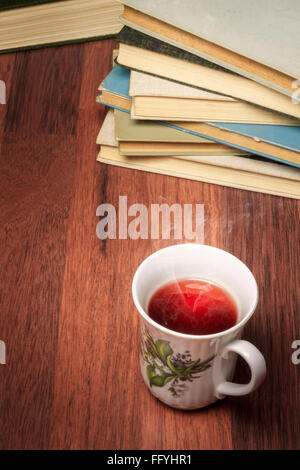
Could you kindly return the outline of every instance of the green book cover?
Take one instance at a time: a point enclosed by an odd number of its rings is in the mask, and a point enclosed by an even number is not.
[[[160,122],[137,120],[131,119],[128,113],[115,109],[115,135],[117,140],[124,141],[149,142],[157,142],[192,143],[213,143],[213,141],[185,132],[180,131],[170,127],[162,126]]]
[[[124,26],[118,35],[116,39],[118,42],[145,49],[162,54],[166,55],[189,62],[221,71],[235,75],[237,74],[227,69],[209,61],[201,57],[195,55],[177,47],[171,45],[158,39],[140,32],[131,28],[127,26]]]

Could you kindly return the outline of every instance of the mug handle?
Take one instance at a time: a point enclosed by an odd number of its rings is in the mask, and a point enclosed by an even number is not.
[[[249,342],[244,340],[235,340],[225,346],[220,357],[227,360],[229,352],[234,352],[240,355],[247,363],[251,371],[251,378],[248,384],[240,384],[227,381],[224,381],[218,384],[216,388],[216,398],[222,398],[226,395],[236,396],[240,396],[248,394],[255,390],[264,380],[266,373],[266,363],[264,358],[260,351],[255,346]]]

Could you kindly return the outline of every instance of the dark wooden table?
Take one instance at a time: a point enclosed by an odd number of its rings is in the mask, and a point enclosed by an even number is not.
[[[107,166],[96,162],[97,149],[95,139],[107,110],[95,102],[97,87],[110,69],[114,41],[97,42],[9,54],[0,56],[0,79],[7,83],[7,105],[0,105],[0,172],[1,176],[0,199],[1,278],[0,295],[0,340],[5,341],[7,349],[7,365],[0,365],[0,449],[295,449],[300,447],[299,426],[300,395],[299,391],[300,367],[292,363],[292,341],[300,338],[299,201]],[[103,202],[113,203],[117,208],[119,195],[128,195],[128,203],[197,203],[205,203],[205,242],[232,252],[246,263],[257,278],[261,295],[256,313],[245,329],[245,337],[255,343],[266,357],[268,372],[264,385],[251,395],[240,398],[229,398],[203,410],[188,412],[174,410],[163,405],[148,392],[141,379],[138,363],[139,323],[131,297],[131,279],[139,263],[153,251],[174,242],[165,240],[99,240],[96,236],[96,207]],[[247,374],[239,363],[235,379],[247,381]]]

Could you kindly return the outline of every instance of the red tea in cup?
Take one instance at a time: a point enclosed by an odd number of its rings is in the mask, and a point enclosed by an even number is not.
[[[238,311],[235,302],[229,293],[217,285],[204,280],[192,279],[184,279],[171,282],[159,288],[152,296],[148,305],[148,314],[154,321],[167,328],[177,332],[194,335],[205,335],[218,333],[226,330],[232,327],[237,323],[238,315]]]

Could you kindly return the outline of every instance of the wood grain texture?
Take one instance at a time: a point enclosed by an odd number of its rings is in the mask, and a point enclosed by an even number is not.
[[[0,105],[0,209],[1,270],[0,285],[0,338],[7,344],[7,365],[0,365],[0,449],[299,449],[299,382],[300,366],[293,365],[291,343],[300,337],[299,310],[300,293],[299,254],[299,231],[300,205],[298,201],[102,165],[96,162],[96,137],[106,112],[105,108],[95,102],[98,85],[110,69],[114,41],[98,42],[3,55],[0,59],[0,78],[6,81],[8,93],[7,105]],[[257,279],[261,296],[256,313],[245,329],[245,336],[261,349],[267,360],[268,374],[264,385],[251,395],[241,398],[229,398],[203,410],[188,412],[174,410],[163,405],[148,392],[141,379],[138,363],[139,328],[138,317],[131,299],[131,279],[139,263],[153,251],[176,242],[165,240],[99,240],[96,236],[96,207],[104,201],[118,206],[119,195],[128,195],[128,203],[195,203],[205,203],[205,243],[228,250],[246,262]],[[247,371],[239,364],[235,380],[247,380]]]

